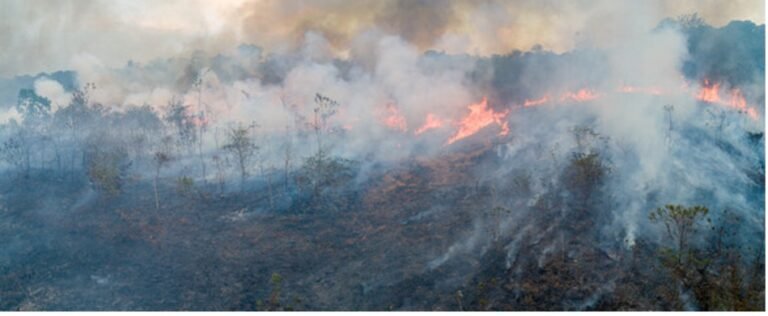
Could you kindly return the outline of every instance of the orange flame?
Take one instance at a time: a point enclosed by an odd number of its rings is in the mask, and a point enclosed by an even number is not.
[[[695,96],[697,100],[726,106],[737,110],[747,114],[751,119],[756,120],[760,117],[755,108],[749,106],[747,103],[745,98],[740,90],[736,88],[730,90],[730,99],[726,101],[720,98],[720,83],[710,83],[709,79],[704,79],[703,84],[698,94]]]
[[[523,104],[523,107],[530,107],[544,104],[545,103],[549,102],[549,97],[550,96],[546,95],[545,96],[538,99],[526,99]]]
[[[509,129],[505,119],[509,111],[500,112],[496,112],[492,109],[488,107],[487,97],[484,97],[480,103],[472,104],[468,106],[470,113],[461,120],[459,128],[455,135],[450,138],[447,143],[451,144],[459,140],[472,135],[489,125],[495,123],[501,127],[501,132],[498,134],[502,136],[509,134]]]
[[[757,111],[753,108],[748,106],[745,98],[742,93],[739,89],[731,89],[731,99],[728,104],[731,107],[747,114],[751,118],[756,120],[758,117]]]
[[[723,98],[720,89],[721,85],[718,83],[711,83],[708,79],[704,79],[702,86],[693,96],[697,100],[732,108],[747,114],[751,118],[755,120],[759,119],[759,114],[756,109],[748,104],[740,89],[734,89],[730,90],[730,98]],[[584,102],[597,99],[603,96],[591,89],[584,88],[574,92],[564,92],[558,101],[563,102]],[[622,93],[632,93],[654,95],[663,95],[670,92],[658,87],[643,87],[633,86],[622,84],[616,91]],[[550,103],[549,93],[538,99],[527,99],[521,104],[517,104],[517,106],[528,107],[540,106]],[[684,81],[680,88],[682,93],[688,94],[690,90],[689,82]]]
[[[431,113],[429,113],[426,117],[425,122],[420,128],[415,131],[415,135],[419,135],[431,129],[442,127],[443,123],[438,117]]]
[[[639,93],[655,95],[662,95],[663,93],[662,89],[655,87],[640,87],[625,85],[623,85],[617,90],[623,93]]]
[[[386,108],[387,114],[384,120],[384,124],[390,128],[396,130],[402,131],[403,132],[407,131],[407,126],[405,117],[400,113],[398,108],[394,105],[388,104]]]
[[[696,97],[699,100],[708,102],[713,103],[719,103],[720,101],[719,92],[719,88],[720,84],[718,83],[710,84],[709,80],[705,79],[702,87],[699,93]]]
[[[600,96],[597,93],[591,90],[587,89],[581,89],[576,92],[565,92],[561,98],[561,101],[567,101],[584,102],[596,99]]]
[[[482,101],[468,106],[469,113],[459,121],[459,127],[453,136],[448,139],[447,144],[450,144],[473,135],[482,129],[492,124],[498,125],[500,129],[499,136],[508,135],[510,131],[506,120],[509,110],[498,112],[488,106],[487,97],[483,97]],[[721,98],[720,83],[711,83],[706,78],[699,91],[692,96],[699,100],[732,108],[747,114],[751,118],[755,120],[759,119],[759,114],[754,107],[749,106],[742,92],[738,89],[730,89],[730,98],[726,100]],[[584,102],[599,99],[603,95],[593,90],[585,88],[572,92],[566,92],[556,101],[565,102]],[[615,91],[623,93],[635,93],[657,95],[665,94],[665,90],[657,87],[642,87],[622,85]],[[445,122],[430,112],[422,125],[413,134],[419,135],[429,130],[442,127]],[[523,103],[515,106],[532,107],[553,103],[549,93],[540,98],[532,99],[525,99]],[[390,115],[386,121],[388,126],[402,129],[405,123],[401,120],[396,108],[389,108]],[[681,88],[685,94],[689,94],[689,87],[686,82]]]

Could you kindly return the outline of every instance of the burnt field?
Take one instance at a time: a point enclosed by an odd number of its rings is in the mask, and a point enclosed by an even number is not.
[[[765,26],[760,1],[528,1],[272,1],[129,3],[62,1],[40,9],[38,2],[9,0],[0,17],[0,47],[0,100],[0,310],[193,311],[533,311],[635,310],[738,311],[765,310]]]
[[[509,144],[498,142],[464,146],[433,159],[416,159],[394,167],[372,168],[363,183],[348,179],[332,183],[315,198],[296,184],[302,171],[270,184],[263,181],[246,181],[243,191],[220,191],[216,184],[194,184],[188,187],[167,180],[159,181],[160,209],[155,208],[151,180],[127,176],[118,195],[100,194],[82,175],[45,170],[33,172],[26,178],[9,176],[2,185],[2,237],[9,246],[3,249],[1,293],[3,310],[19,310],[631,310],[684,309],[686,304],[708,300],[710,295],[727,295],[707,302],[717,308],[762,309],[764,297],[762,250],[738,245],[745,240],[734,228],[748,220],[738,213],[721,221],[719,233],[699,232],[701,240],[718,240],[716,245],[702,242],[699,254],[713,260],[691,286],[689,297],[680,296],[680,278],[661,255],[665,244],[652,233],[628,244],[604,232],[617,215],[607,206],[616,201],[607,193],[612,179],[621,176],[599,160],[575,156],[549,178],[533,178],[529,170],[502,167],[509,162],[498,153]],[[750,187],[756,197],[765,189],[761,176],[756,176]],[[481,171],[490,169],[502,171],[490,177]]]

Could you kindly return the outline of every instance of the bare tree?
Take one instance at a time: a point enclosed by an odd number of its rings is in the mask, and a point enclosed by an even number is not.
[[[224,169],[227,164],[226,158],[216,152],[212,157],[212,160],[216,169],[216,178],[218,185],[220,193],[223,193],[225,185],[225,179],[226,181]]]
[[[717,140],[721,140],[721,136],[728,124],[727,119],[727,113],[723,110],[714,110],[706,109],[706,111],[710,116],[710,120],[705,124],[711,126],[715,129],[715,132]]]
[[[180,144],[186,147],[192,151],[191,147],[195,142],[197,138],[196,127],[194,123],[195,117],[189,113],[189,106],[183,104],[181,100],[177,98],[173,98],[169,103],[166,111],[164,119],[174,127]]]
[[[664,109],[668,123],[668,127],[666,131],[666,140],[668,145],[671,144],[671,140],[673,128],[673,117],[672,115],[674,110],[674,106],[672,105],[666,105],[665,104]]]
[[[0,159],[15,167],[18,170],[27,178],[29,175],[29,150],[25,141],[20,138],[19,135],[15,135],[4,141],[0,147]]]
[[[330,98],[317,93],[315,99],[316,107],[313,109],[314,113],[314,118],[312,123],[310,124],[315,133],[317,145],[317,153],[318,157],[322,157],[325,152],[322,141],[325,136],[330,130],[328,124],[328,120],[336,113],[339,106],[338,102]]]
[[[592,151],[594,144],[600,135],[590,127],[586,126],[574,126],[571,131],[572,132],[577,145],[577,149],[579,153],[587,153]]]
[[[153,161],[155,168],[155,174],[153,184],[154,193],[156,209],[160,210],[160,206],[158,190],[158,184],[160,176],[161,169],[173,160],[168,152],[161,150],[155,152],[153,159]]]
[[[289,176],[291,171],[292,165],[293,148],[292,139],[289,127],[286,127],[286,140],[283,145],[283,154],[284,164],[283,168],[284,174],[284,188],[285,192],[288,192],[289,184]]]
[[[198,149],[198,153],[201,164],[202,176],[204,184],[206,180],[206,167],[205,160],[203,157],[203,146],[204,134],[207,129],[208,124],[203,107],[202,99],[203,81],[202,76],[209,71],[207,70],[200,74],[194,84],[198,91],[198,110],[199,112],[196,120],[199,134],[197,137]]]

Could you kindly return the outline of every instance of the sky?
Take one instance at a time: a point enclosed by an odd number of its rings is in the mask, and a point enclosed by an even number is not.
[[[629,30],[637,30],[638,26],[624,27],[626,15],[648,17],[632,20],[651,28],[663,18],[696,13],[715,26],[723,25],[732,20],[750,20],[759,24],[764,23],[764,3],[760,0],[657,0],[642,1],[578,0],[571,1],[539,0],[504,1],[500,0],[460,1],[359,0],[355,1],[329,0],[302,1],[294,0],[168,0],[162,1],[140,0],[3,0],[0,5],[0,77],[68,69],[76,69],[87,63],[118,68],[130,60],[140,62],[188,54],[198,49],[211,53],[228,51],[244,43],[257,45],[272,53],[297,49],[309,33],[318,34],[327,40],[333,53],[341,57],[348,55],[358,39],[369,33],[385,33],[399,36],[419,49],[482,55],[506,53],[514,49],[527,50],[537,45],[552,51],[562,52],[584,45],[610,45],[618,37],[634,36]]]

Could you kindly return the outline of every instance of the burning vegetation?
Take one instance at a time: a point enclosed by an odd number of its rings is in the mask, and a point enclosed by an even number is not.
[[[308,31],[297,49],[268,53],[258,46],[241,45],[234,52],[209,55],[204,52],[117,68],[99,68],[0,80],[14,89],[9,108],[0,108],[0,232],[7,245],[0,250],[0,310],[589,310],[764,310],[765,298],[764,26],[742,21],[715,28],[693,14],[630,30],[620,45],[590,45],[559,53],[541,48],[490,56],[423,51],[432,35],[416,32],[405,37],[388,34],[391,24],[348,41]],[[442,13],[423,3],[417,12],[437,12],[432,22],[440,24]],[[441,44],[462,43],[461,39],[441,38]],[[339,43],[351,46],[341,54],[334,50]]]

